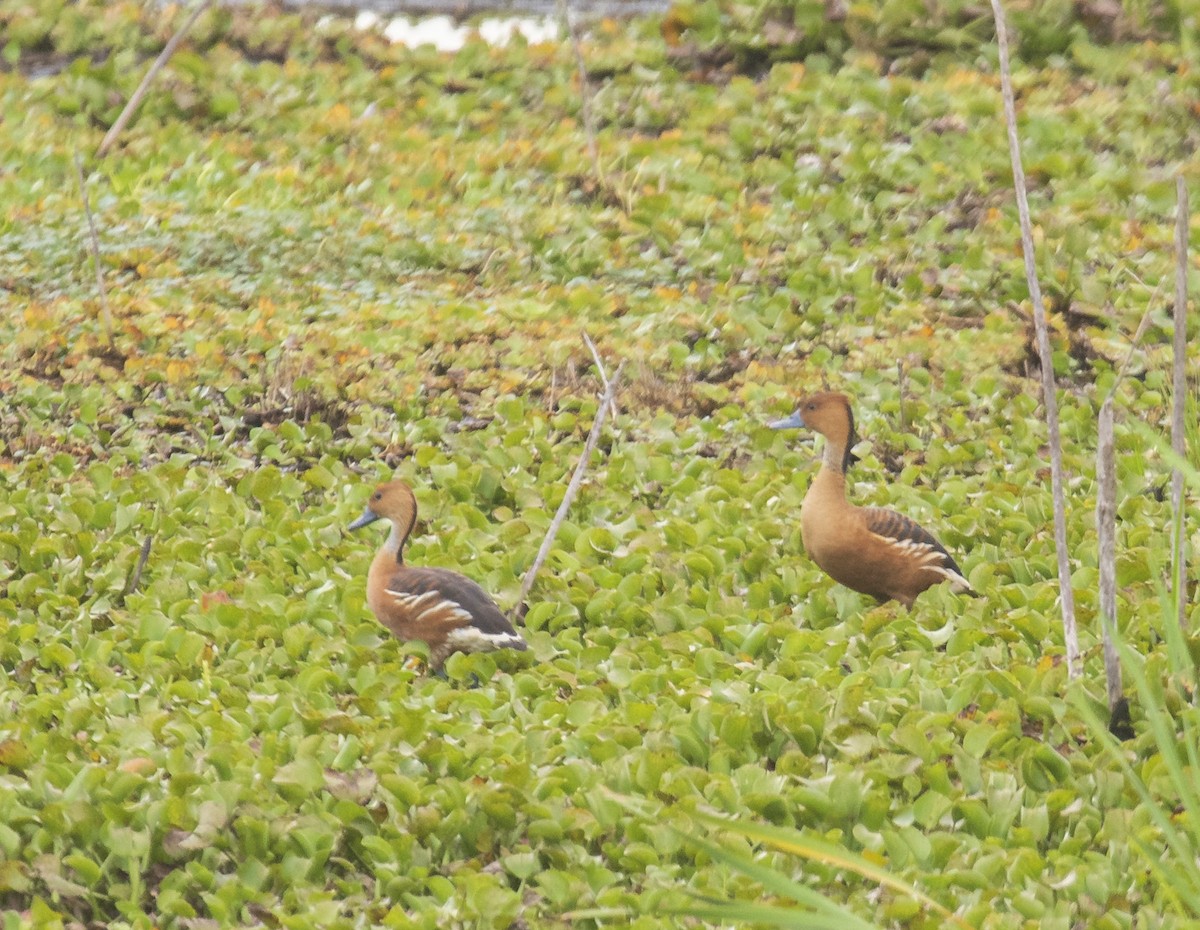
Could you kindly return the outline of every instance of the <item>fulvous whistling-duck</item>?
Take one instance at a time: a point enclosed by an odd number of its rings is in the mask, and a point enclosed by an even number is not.
[[[856,437],[850,401],[843,393],[824,392],[802,399],[794,415],[768,424],[773,429],[808,427],[826,438],[822,464],[803,501],[800,514],[802,540],[806,551],[819,567],[841,584],[885,602],[893,598],[911,609],[917,595],[934,584],[949,580],[954,591],[974,592],[951,555],[932,534],[907,517],[889,509],[856,507],[845,499],[845,473]]]
[[[486,592],[475,582],[456,572],[436,567],[409,567],[403,563],[403,548],[416,522],[417,508],[414,494],[404,481],[394,480],[377,486],[362,515],[348,527],[352,531],[383,518],[392,522],[390,535],[374,557],[368,573],[367,600],[378,621],[401,640],[423,640],[430,648],[430,667],[438,670],[450,654],[457,651],[470,653],[506,648],[525,651],[526,643]]]

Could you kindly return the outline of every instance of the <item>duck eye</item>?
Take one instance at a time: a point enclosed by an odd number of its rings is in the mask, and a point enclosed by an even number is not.
[[[382,499],[382,495],[383,496],[381,492],[376,492],[373,496],[373,500],[377,501]]]

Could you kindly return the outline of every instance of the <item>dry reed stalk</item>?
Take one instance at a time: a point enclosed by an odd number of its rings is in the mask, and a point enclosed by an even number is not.
[[[1096,472],[1097,480],[1097,507],[1096,514],[1098,541],[1099,603],[1108,701],[1113,733],[1118,734],[1118,721],[1128,717],[1128,706],[1123,696],[1123,680],[1115,636],[1117,611],[1115,554],[1116,544],[1116,507],[1115,446],[1113,430],[1115,394],[1145,330],[1158,295],[1157,288],[1150,299],[1133,336],[1126,356],[1101,407],[1099,418]]]
[[[96,153],[96,158],[102,158],[114,143],[136,111],[146,93],[151,82],[173,55],[182,40],[203,12],[211,6],[214,0],[202,0],[189,17],[171,38],[151,66],[113,125],[105,135]]]
[[[1100,412],[1096,470],[1097,474],[1097,496],[1096,515],[1098,539],[1099,599],[1109,712],[1114,712],[1123,694],[1121,667],[1115,639],[1116,603],[1115,539],[1116,535],[1116,487],[1113,424],[1113,397],[1111,393],[1103,402]]]
[[[126,581],[116,600],[117,606],[123,606],[126,598],[137,590],[150,553],[153,539],[153,533],[144,539],[136,565]]]
[[[559,11],[566,37],[571,43],[576,61],[581,97],[581,114],[590,158],[596,182],[603,191],[610,187],[601,165],[597,139],[597,134],[592,104],[592,91],[581,42],[571,19],[568,0],[559,0]]]
[[[571,504],[581,485],[590,458],[599,440],[603,425],[616,393],[616,389],[624,367],[623,361],[615,371],[600,402],[590,433],[562,500],[553,518],[535,558],[525,575],[517,601],[510,614],[510,619],[516,624],[522,622],[526,609],[526,600],[539,570],[549,554],[550,549],[564,521]]]
[[[78,184],[90,235],[90,245],[102,315],[107,341],[111,344],[113,340],[113,324],[100,262],[99,239],[86,188],[86,182],[80,157],[76,152],[74,159]]]
[[[1182,459],[1186,457],[1185,411],[1187,398],[1186,363],[1187,338],[1186,334],[1188,289],[1187,279],[1189,213],[1187,188],[1181,174],[1176,177],[1177,195],[1176,226],[1175,235],[1176,263],[1174,317],[1173,400],[1171,436],[1173,450]],[[1184,498],[1184,476],[1181,467],[1175,466],[1172,471],[1171,497],[1173,520],[1173,568],[1172,589],[1175,596],[1178,613],[1177,618],[1181,627],[1186,627],[1186,562]]]
[[[1004,108],[1019,218],[1027,283],[1033,307],[1047,425],[1051,468],[1055,539],[1068,673],[1072,679],[1081,673],[1081,654],[1079,646],[1065,522],[1065,496],[1061,442],[1052,350],[1049,339],[1045,309],[1036,270],[1032,228],[1018,134],[1010,66],[1006,23],[1000,0],[991,0],[996,27]]]
[[[583,330],[582,337],[592,356],[604,388],[607,393],[609,386],[609,379],[605,368],[594,343],[587,332]],[[610,412],[614,420],[618,415],[618,409],[614,398],[610,403]]]

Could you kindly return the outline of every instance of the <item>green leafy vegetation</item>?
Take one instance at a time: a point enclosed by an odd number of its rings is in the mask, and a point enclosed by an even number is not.
[[[945,62],[968,55],[987,54],[995,35],[991,5],[973,0],[882,0],[876,3],[853,3],[841,0],[685,0],[674,5],[663,21],[663,33],[671,47],[673,58],[701,69],[733,66],[739,70],[760,72],[781,61],[800,60],[817,53],[839,59],[850,49],[868,49],[880,56],[895,73],[920,73],[937,61]],[[1021,36],[1020,53],[1028,62],[1044,63],[1052,56],[1085,57],[1115,40],[1134,41],[1190,37],[1198,27],[1189,4],[1176,0],[1154,3],[1127,2],[1098,3],[1087,0],[1011,0],[1003,5]]]
[[[664,22],[598,25],[585,45],[607,189],[593,179],[570,48],[471,44],[455,58],[389,47],[335,23],[219,12],[203,17],[106,161],[89,158],[173,24],[132,4],[64,4],[43,14],[0,3],[6,72],[0,73],[0,859],[0,902],[8,926],[107,926],[682,927],[689,894],[759,903],[774,893],[683,839],[700,813],[732,815],[841,847],[909,883],[975,928],[1183,927],[1179,897],[1136,850],[1166,842],[1164,830],[1066,695],[1043,436],[998,86],[987,44],[905,71],[869,44],[761,66],[754,77],[679,63]],[[1070,493],[1069,530],[1090,697],[1102,699],[1093,515],[1094,413],[1148,303],[1152,321],[1118,395],[1120,633],[1152,678],[1165,676],[1159,589],[1169,557],[1168,464],[1141,428],[1167,422],[1174,172],[1182,160],[1190,182],[1198,75],[1170,40],[1111,46],[1072,40],[1071,52],[1027,59],[1015,76],[1043,280],[1052,312]],[[452,657],[445,680],[415,673],[363,603],[370,544],[344,533],[374,482],[396,473],[415,486],[422,511],[409,559],[462,570],[511,606],[595,415],[599,383],[578,334],[584,326],[607,357],[628,359],[619,409],[531,598],[527,653]],[[930,589],[910,613],[874,605],[827,580],[801,553],[797,511],[815,462],[813,445],[761,426],[824,382],[853,394],[861,436],[853,499],[897,507],[934,529],[984,598]],[[883,927],[942,928],[946,920],[897,889],[716,830],[708,837]],[[1156,797],[1169,797],[1159,733],[1134,700],[1135,739],[1122,749]],[[114,331],[103,326],[73,158],[83,154]],[[152,547],[138,586],[128,590],[145,539]]]

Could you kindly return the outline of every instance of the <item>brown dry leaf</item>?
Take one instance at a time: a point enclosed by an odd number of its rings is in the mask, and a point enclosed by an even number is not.
[[[220,590],[212,592],[205,592],[201,594],[200,601],[200,605],[202,612],[207,612],[217,605],[222,604],[232,604],[233,600],[226,592]]]
[[[151,759],[147,757],[135,757],[124,762],[119,766],[119,770],[126,773],[148,776],[157,771],[157,764]]]

